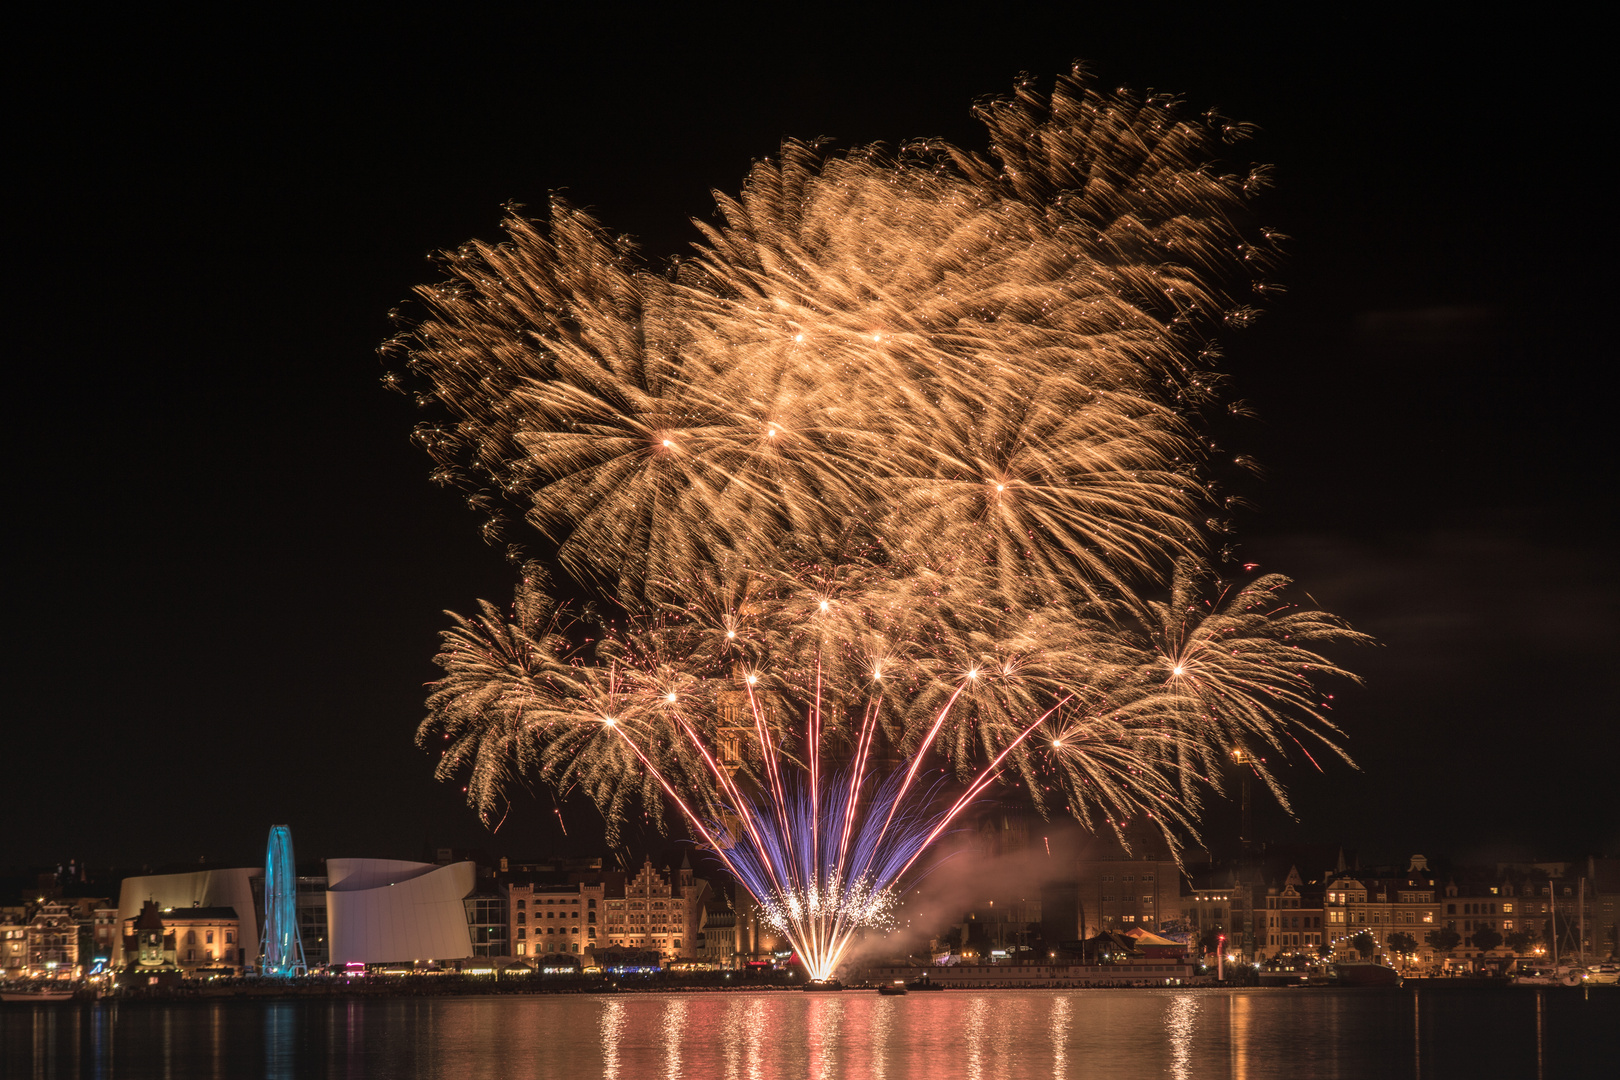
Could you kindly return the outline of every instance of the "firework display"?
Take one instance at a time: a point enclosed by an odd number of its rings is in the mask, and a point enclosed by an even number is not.
[[[559,589],[537,561],[526,563],[510,617],[489,604],[448,631],[419,741],[441,750],[440,777],[465,777],[471,804],[496,810],[511,785],[534,780],[591,793],[613,832],[630,810],[676,811],[731,869],[818,977],[829,977],[858,929],[883,923],[896,884],[961,813],[990,789],[1105,830],[1148,815],[1175,841],[1236,750],[1284,797],[1263,752],[1309,757],[1308,740],[1339,753],[1316,680],[1348,674],[1316,650],[1360,637],[1333,616],[1292,606],[1276,574],[1221,583],[1207,553],[1228,527],[1208,419],[1222,403],[1213,335],[1251,319],[1274,239],[1248,223],[1247,203],[1264,174],[1231,175],[1210,164],[1244,128],[1213,116],[1187,117],[1172,98],[1097,94],[1076,71],[1045,96],[1024,81],[1011,99],[978,109],[991,137],[985,156],[936,142],[836,154],[796,141],[753,169],[689,258],[657,273],[583,212],[554,199],[543,223],[510,211],[501,245],[472,243],[442,258],[449,280],[417,291],[426,312],[386,346],[437,418],[417,431],[442,481],[464,485],[492,540],[531,529],[541,558],[570,578]],[[594,613],[558,597],[596,594]]]

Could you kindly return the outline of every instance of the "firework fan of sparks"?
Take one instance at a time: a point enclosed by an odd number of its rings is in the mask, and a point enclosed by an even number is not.
[[[417,429],[442,481],[462,484],[497,538],[505,515],[524,518],[577,589],[596,589],[624,615],[592,627],[554,601],[551,581],[529,563],[510,619],[489,605],[448,632],[420,741],[441,745],[440,776],[468,775],[468,800],[486,812],[527,778],[589,791],[614,829],[631,808],[678,809],[806,955],[828,972],[856,927],[881,921],[893,887],[946,826],[992,783],[1101,829],[1147,814],[1173,838],[1187,830],[1232,750],[1304,751],[1303,735],[1338,751],[1316,681],[1348,674],[1314,649],[1358,636],[1333,616],[1285,603],[1277,575],[1224,587],[1203,567],[1208,535],[1225,528],[1203,436],[1207,411],[1221,405],[1211,335],[1252,318],[1245,295],[1264,291],[1272,238],[1247,226],[1246,202],[1264,174],[1229,175],[1208,164],[1243,128],[1211,115],[1188,119],[1173,99],[1098,95],[1074,72],[1045,97],[1024,81],[1013,98],[978,110],[992,136],[987,157],[937,143],[835,154],[798,142],[755,167],[688,260],[655,274],[586,214],[555,199],[543,223],[510,213],[501,245],[470,244],[442,258],[449,280],[417,290],[427,312],[385,347],[424,388],[420,399],[442,419]],[[918,776],[932,755],[963,794],[953,802]],[[1279,798],[1276,772],[1249,755]]]

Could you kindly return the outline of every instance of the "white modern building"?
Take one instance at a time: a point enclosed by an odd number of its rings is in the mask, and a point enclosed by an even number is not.
[[[459,960],[474,956],[463,899],[473,891],[476,883],[476,867],[470,860],[443,865],[395,860],[363,859],[328,859],[326,901],[331,964]]]

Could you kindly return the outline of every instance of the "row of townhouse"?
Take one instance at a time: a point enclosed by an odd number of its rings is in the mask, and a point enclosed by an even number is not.
[[[1425,857],[1416,854],[1403,872],[1340,871],[1324,875],[1322,887],[1312,888],[1293,869],[1281,887],[1268,887],[1263,912],[1257,911],[1253,956],[1258,959],[1293,954],[1351,956],[1371,939],[1375,951],[1399,963],[1428,967],[1454,960],[1472,964],[1554,953],[1600,958],[1620,954],[1620,931],[1615,914],[1620,895],[1620,860],[1608,859],[1459,869],[1442,877],[1431,870]]]

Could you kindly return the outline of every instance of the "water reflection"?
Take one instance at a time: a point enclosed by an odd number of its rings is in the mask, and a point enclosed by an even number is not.
[[[807,1002],[807,1018],[806,1031],[809,1066],[808,1075],[817,1078],[837,1076],[838,1047],[844,1004],[842,999],[831,995],[815,994]]]
[[[760,999],[749,995],[739,995],[730,999],[721,1024],[721,1047],[726,1080],[738,1080],[745,1075],[751,1080],[763,1080],[764,1074],[761,1055],[767,1032],[766,1015],[760,1005]]]
[[[1048,1033],[1052,1047],[1053,1059],[1052,1074],[1055,1080],[1066,1080],[1068,1073],[1067,1046],[1069,1041],[1072,1009],[1071,998],[1066,995],[1053,997],[1048,1024]]]
[[[887,1047],[893,1035],[895,1018],[898,1004],[893,998],[878,997],[873,1008],[868,1028],[866,1069],[873,1080],[885,1080],[887,1073]]]
[[[607,998],[603,1000],[599,1024],[603,1064],[603,1076],[612,1080],[618,1077],[620,1065],[620,1041],[623,1037],[626,1019],[626,1007],[623,1001],[617,998]]]
[[[1537,1080],[1543,1080],[1544,1044],[1544,1027],[1543,1012],[1544,994],[1538,990],[1535,994],[1535,1000],[1536,1074]]]
[[[1412,1005],[1413,1041],[1414,1063],[1414,1080],[1422,1080],[1422,1061],[1421,1044],[1420,1003],[1419,994],[1414,991]]]
[[[266,1005],[264,1035],[265,1075],[268,1080],[294,1080],[298,1075],[296,1055],[297,1018],[295,1005],[283,1002],[273,1002]],[[166,1022],[164,1034],[166,1047],[171,1039],[170,1024]],[[166,1051],[164,1060],[172,1060],[172,1052]],[[172,1013],[165,1019],[172,1021]]]
[[[686,997],[675,995],[668,1000],[664,1010],[662,1024],[666,1059],[665,1070],[670,1080],[679,1080],[682,1074],[681,1065],[681,1044],[687,1033],[686,1023],[687,1011]]]
[[[90,1047],[89,1075],[96,1080],[111,1075],[115,1044],[113,1019],[116,1014],[116,1006],[94,1009],[89,1017]]]
[[[1378,1076],[1398,1080],[1479,1076],[1550,1077],[1612,1073],[1612,1032],[1620,1029],[1620,993],[1478,991],[1232,991],[1167,989],[1136,991],[963,991],[889,998],[870,993],[534,995],[376,1000],[251,1000],[0,1008],[0,1077],[29,1078],[274,1077],[439,1080],[546,1080],[552,1078],[795,1080],[808,1076],[862,1080],[931,1080],[938,1076],[1136,1080],[1211,1076],[1244,1080]]]
[[[1252,995],[1245,993],[1227,995],[1230,1074],[1232,1080],[1249,1080],[1249,1067]]]
[[[969,1005],[967,1018],[964,1025],[967,1045],[966,1050],[966,1075],[972,1080],[981,1080],[983,1073],[984,1039],[985,1024],[988,1018],[988,1003],[982,995],[972,999]]]
[[[1164,1024],[1171,1056],[1170,1073],[1175,1080],[1189,1080],[1194,1076],[1193,1063],[1193,1038],[1200,999],[1191,992],[1173,996],[1166,1012]]]

